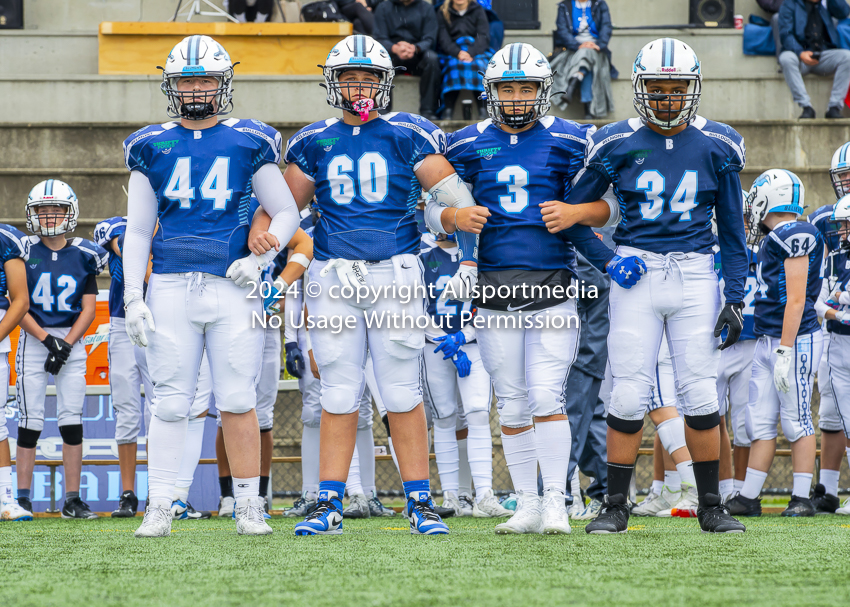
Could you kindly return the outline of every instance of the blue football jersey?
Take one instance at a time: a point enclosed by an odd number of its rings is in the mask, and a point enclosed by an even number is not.
[[[637,118],[606,125],[593,134],[586,154],[586,167],[572,191],[571,202],[581,203],[599,200],[611,184],[619,203],[621,217],[614,236],[615,243],[662,254],[677,252],[710,254],[717,239],[725,256],[726,296],[728,302],[742,302],[747,271],[747,260],[740,181],[738,174],[745,166],[745,146],[742,136],[729,126],[699,117],[676,136],[669,137],[655,132]],[[711,216],[717,216],[719,238],[715,238],[711,229]]]
[[[479,237],[479,271],[518,270],[553,270],[567,268],[575,272],[575,248],[568,242],[547,231],[539,204],[551,200],[566,201],[571,188],[572,180],[582,167],[586,145],[595,128],[547,115],[529,130],[515,134],[507,133],[489,120],[462,129],[448,135],[446,156],[463,180],[471,185],[473,197],[478,204],[487,207],[491,214]]]
[[[808,221],[817,228],[823,237],[827,253],[833,252],[838,250],[840,246],[840,238],[837,233],[839,226],[831,218],[835,205],[827,205],[817,209],[808,216]]]
[[[835,205],[827,205],[816,210],[808,216],[808,221],[819,231],[823,238],[826,251],[826,258],[824,262],[824,275],[828,282],[830,294],[838,290],[845,291],[850,289],[850,252],[841,248],[840,237],[837,231],[839,227],[831,218]],[[834,320],[827,320],[826,327],[829,332],[845,335],[850,335],[850,327]]]
[[[452,249],[446,249],[436,246],[420,254],[424,273],[424,283],[428,292],[427,312],[433,319],[435,325],[443,329],[444,333],[451,334],[458,332],[472,318],[469,316],[460,317],[462,313],[470,314],[473,309],[472,303],[455,300],[440,301],[439,298],[446,285],[459,268],[458,251],[456,247]]]
[[[757,255],[748,249],[749,268],[745,286],[745,293],[743,301],[744,306],[742,310],[744,323],[742,332],[739,341],[754,339],[756,338],[754,326],[755,302],[755,296],[758,289],[757,274]],[[723,278],[721,254],[718,250],[715,254],[715,268],[722,286],[724,281]],[[723,337],[725,340],[725,330]]]
[[[248,255],[247,239],[251,218],[249,214],[253,174],[266,163],[280,164],[281,137],[275,129],[257,120],[241,120],[234,118],[219,122],[216,126],[202,130],[189,130],[175,122],[148,126],[131,135],[124,143],[125,162],[129,170],[142,172],[148,177],[158,200],[159,228],[152,241],[153,273],[175,273],[201,271],[224,277],[231,262]]]
[[[284,158],[287,164],[294,163],[315,185],[315,193],[321,217],[315,227],[314,240],[314,254],[317,261],[337,258],[372,261],[386,260],[397,254],[418,253],[420,236],[414,212],[422,189],[414,173],[426,156],[445,153],[445,135],[438,127],[420,116],[399,112],[381,116],[360,126],[351,126],[336,118],[312,124],[302,129],[289,140]]]
[[[109,292],[109,313],[111,317],[124,318],[125,314],[123,303],[123,293],[124,287],[122,258],[108,246],[111,241],[125,233],[127,222],[125,217],[113,217],[102,221],[97,224],[94,231],[94,242],[108,251],[108,265],[111,278]]]
[[[64,248],[54,251],[43,244],[38,236],[29,236],[29,259],[27,263],[27,279],[30,296],[30,305],[29,312],[41,327],[71,327],[77,319],[82,309],[82,300],[90,280],[100,274],[107,264],[107,253],[103,248],[91,241],[80,238],[70,239]]]
[[[5,263],[13,259],[22,259],[26,262],[28,259],[29,241],[26,235],[16,228],[6,224],[0,224],[0,309],[4,310],[8,310],[10,305],[8,298],[8,287],[5,269]]]
[[[824,247],[822,236],[815,227],[804,221],[791,221],[778,224],[762,241],[758,252],[757,276],[758,286],[755,297],[755,332],[757,336],[781,337],[787,294],[784,262],[787,258],[807,256],[809,260],[806,293],[806,302],[799,329],[798,335],[809,334],[819,329],[818,317],[814,307],[821,290]]]

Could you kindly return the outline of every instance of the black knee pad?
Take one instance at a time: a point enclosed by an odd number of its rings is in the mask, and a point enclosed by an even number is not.
[[[19,427],[18,430],[17,446],[20,447],[30,449],[35,449],[41,433],[41,431],[28,429]]]
[[[687,426],[695,430],[709,430],[719,426],[721,418],[718,411],[707,415],[695,416],[684,415]]]
[[[70,446],[82,445],[83,439],[83,426],[80,424],[76,425],[60,426],[59,431],[64,443]]]
[[[390,425],[388,419],[388,415],[385,414],[381,419],[386,429],[388,438],[391,437]]]
[[[839,432],[843,432],[840,430],[831,430],[821,429],[821,432],[825,434],[838,434]]]
[[[614,430],[627,434],[636,434],[641,432],[643,428],[643,419],[637,420],[625,420],[610,414],[607,417],[607,425]]]

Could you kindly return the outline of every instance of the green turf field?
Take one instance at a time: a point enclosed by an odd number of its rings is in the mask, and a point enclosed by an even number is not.
[[[570,536],[494,536],[493,521],[469,518],[449,520],[451,536],[411,537],[406,521],[399,517],[345,523],[344,536],[295,538],[294,519],[272,518],[273,536],[239,538],[230,520],[176,521],[172,537],[158,540],[136,540],[131,533],[142,520],[101,519],[93,522],[42,518],[31,523],[0,523],[0,604],[21,607],[32,605],[155,605],[204,607],[210,605],[390,605],[455,606],[478,605],[771,605],[850,605],[850,519],[836,516],[793,520],[771,515],[749,521],[746,535],[708,536],[700,533],[695,519],[646,519],[633,517],[626,536],[588,536],[577,521]]]

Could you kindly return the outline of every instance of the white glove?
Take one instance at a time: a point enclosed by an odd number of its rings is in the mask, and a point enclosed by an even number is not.
[[[320,277],[325,277],[330,273],[332,269],[335,269],[339,280],[343,287],[349,286],[356,291],[357,287],[366,285],[365,277],[368,273],[365,262],[361,260],[331,259],[320,272]]]
[[[144,347],[148,346],[148,340],[145,332],[146,326],[152,332],[156,331],[153,317],[151,312],[147,305],[140,299],[134,299],[125,305],[125,329],[133,345]]]
[[[792,365],[792,358],[793,348],[781,345],[774,351],[777,357],[774,367],[774,383],[777,390],[782,393],[788,393],[790,390],[789,373]]]
[[[842,291],[840,294],[838,302],[841,305],[850,305],[850,291]]]
[[[248,256],[237,260],[230,265],[226,273],[226,277],[231,279],[238,287],[246,287],[250,281],[258,283],[262,272],[268,263],[264,256],[258,256],[250,253]]]
[[[454,299],[465,302],[471,301],[474,297],[478,279],[478,271],[477,266],[473,266],[461,264],[456,273],[447,283],[440,296],[440,301],[446,301],[450,299]]]

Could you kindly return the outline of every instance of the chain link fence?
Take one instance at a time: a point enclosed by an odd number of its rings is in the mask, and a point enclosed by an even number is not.
[[[279,392],[275,410],[274,438],[275,456],[300,456],[302,425],[301,420],[301,396],[299,390],[284,390]],[[512,492],[512,482],[504,459],[495,401],[489,416],[493,441],[493,489],[498,495]],[[273,465],[272,473],[274,497],[294,497],[300,494],[302,478],[300,464],[282,463]],[[763,494],[789,494],[793,483],[791,457],[776,457],[767,479]],[[376,461],[376,487],[381,496],[395,496],[402,495],[401,481],[392,460]],[[653,460],[651,456],[638,456],[636,468],[636,486],[639,494],[646,494],[652,482],[653,472]],[[388,445],[386,430],[375,408],[373,420],[373,430],[376,447]],[[646,417],[641,448],[652,449],[656,429]],[[436,463],[432,458],[430,465],[430,476],[433,490],[437,493],[441,491]],[[850,487],[850,470],[842,464],[840,487]],[[818,419],[819,396],[816,390],[813,399],[813,418]],[[791,446],[780,432],[777,448],[786,450]],[[584,488],[590,483],[582,474],[581,483]],[[818,446],[821,432],[817,430]],[[290,377],[284,373],[285,379]]]

